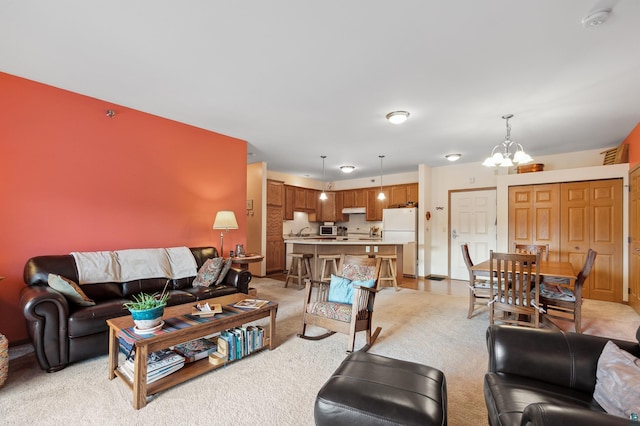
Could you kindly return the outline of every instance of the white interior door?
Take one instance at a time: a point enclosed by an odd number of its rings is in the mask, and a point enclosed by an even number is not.
[[[469,275],[463,258],[460,246],[466,242],[469,246],[469,250],[472,261],[478,263],[489,258],[489,250],[496,250],[497,236],[496,189],[468,191],[451,191],[449,211],[450,229],[449,241],[450,251],[450,279],[468,280]]]

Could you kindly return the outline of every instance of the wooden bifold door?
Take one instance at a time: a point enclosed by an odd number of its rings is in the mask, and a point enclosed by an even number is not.
[[[570,261],[576,273],[582,268],[590,247],[598,253],[594,267],[583,289],[583,297],[592,299],[617,302],[622,302],[622,252],[623,244],[622,222],[623,218],[622,179],[603,180],[509,187],[509,243],[511,248],[513,243],[550,244],[550,260]]]

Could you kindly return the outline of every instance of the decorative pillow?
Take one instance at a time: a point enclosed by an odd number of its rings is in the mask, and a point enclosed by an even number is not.
[[[605,346],[598,361],[596,376],[596,384],[593,397],[607,413],[623,417],[628,419],[631,413],[640,413],[640,360],[617,346],[609,340]]]
[[[215,284],[218,285],[222,283],[225,279],[228,272],[230,268],[232,263],[232,259],[230,257],[224,264],[223,268],[220,272]]]
[[[92,306],[97,304],[92,300],[81,290],[80,286],[71,280],[56,274],[48,274],[48,283],[50,287],[60,292],[68,299],[72,302],[81,306]]]
[[[328,301],[331,302],[347,304],[352,304],[353,300],[353,287],[352,283],[349,279],[331,274],[331,278],[328,296]]]
[[[213,258],[207,259],[198,272],[198,273],[192,284],[193,287],[208,287],[215,283],[221,271],[223,264],[224,259],[220,257]]]

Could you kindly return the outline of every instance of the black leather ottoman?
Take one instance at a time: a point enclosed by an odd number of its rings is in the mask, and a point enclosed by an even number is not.
[[[363,352],[352,352],[342,363],[320,390],[315,401],[314,416],[316,425],[447,425],[447,401],[445,376],[442,371],[421,364],[399,360]]]

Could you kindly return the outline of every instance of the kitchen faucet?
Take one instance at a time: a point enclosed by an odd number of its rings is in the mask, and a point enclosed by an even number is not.
[[[302,232],[306,229],[310,229],[310,227],[303,227],[303,228],[299,230],[296,234],[296,236],[300,237],[302,236]]]

